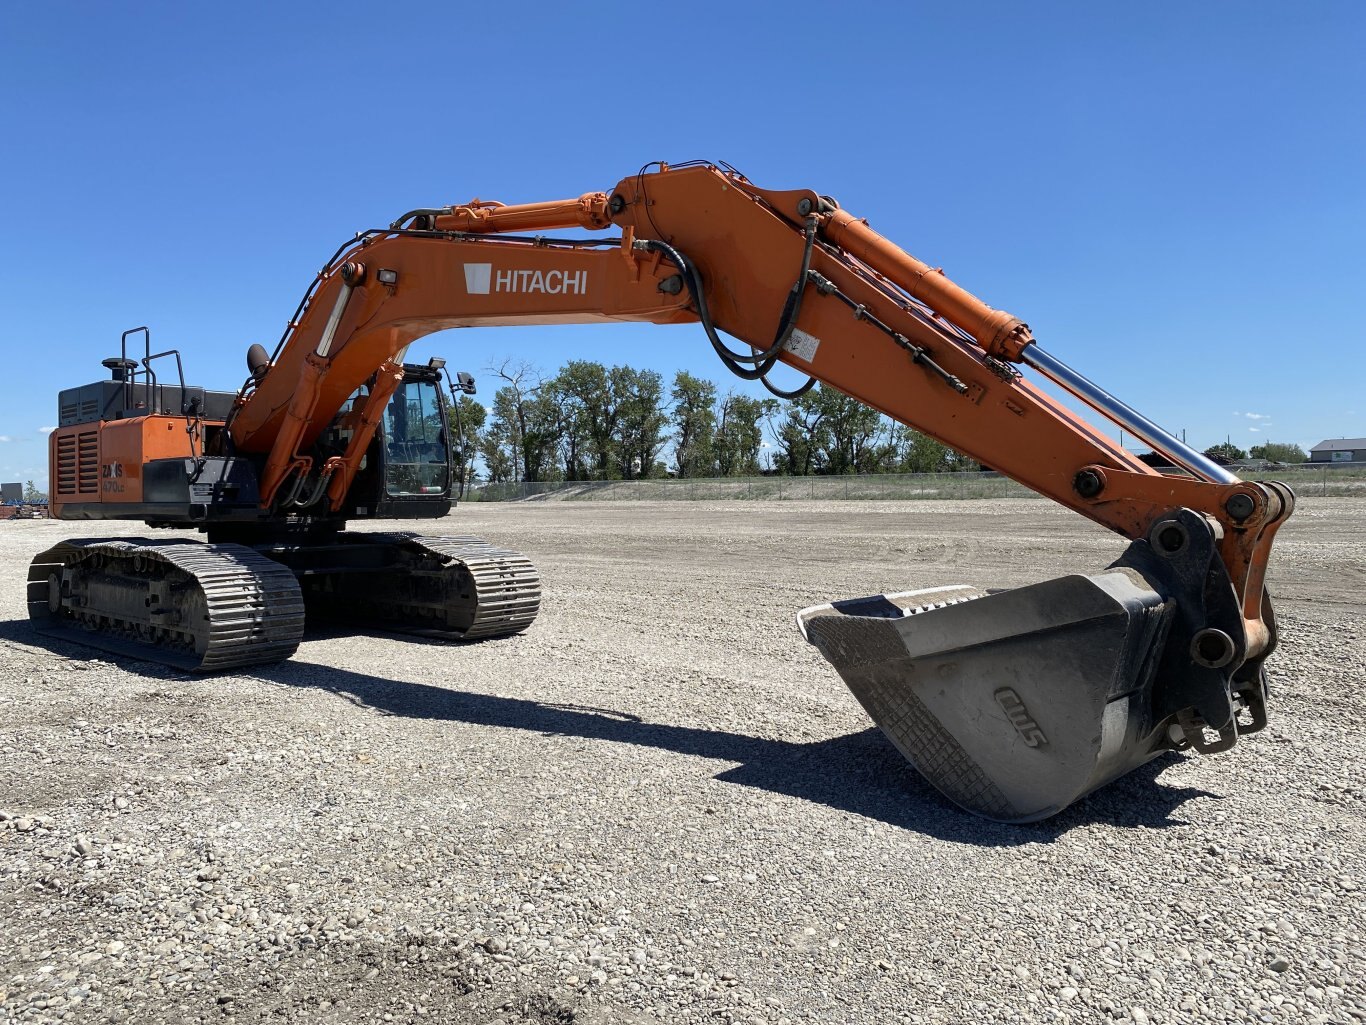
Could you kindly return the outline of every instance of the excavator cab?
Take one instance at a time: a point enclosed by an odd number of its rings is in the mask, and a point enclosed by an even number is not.
[[[348,518],[430,518],[444,516],[451,508],[451,468],[448,405],[441,386],[441,368],[428,365],[404,364],[404,378],[388,402],[350,494],[346,514]],[[349,427],[348,412],[342,412],[333,431],[336,445],[344,445]]]

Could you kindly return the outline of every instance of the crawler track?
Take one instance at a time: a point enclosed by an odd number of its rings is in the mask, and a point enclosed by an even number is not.
[[[540,606],[540,575],[525,556],[472,537],[425,537],[410,533],[347,533],[330,546],[258,550],[233,543],[207,544],[189,540],[81,539],[66,541],[35,557],[28,572],[28,601],[31,620],[42,633],[107,651],[199,672],[217,672],[291,658],[303,634],[305,613],[321,618],[441,639],[471,641],[520,633],[533,623]]]
[[[28,602],[31,621],[44,634],[117,653],[199,672],[216,672],[288,659],[297,648],[304,627],[304,607],[299,586],[291,571],[243,545],[176,541],[79,539],[63,542],[33,558],[28,574]]]
[[[346,622],[378,625],[385,629],[441,639],[471,641],[520,633],[531,625],[540,609],[540,575],[529,559],[519,553],[499,548],[477,537],[423,536],[409,532],[375,533],[352,532],[342,535],[342,550],[367,550],[380,554],[379,564],[359,572],[298,568],[310,614]]]

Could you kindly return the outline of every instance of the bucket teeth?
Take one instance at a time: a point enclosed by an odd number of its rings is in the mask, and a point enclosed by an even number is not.
[[[964,585],[869,597],[809,608],[797,615],[802,632],[835,667],[869,715],[915,767],[947,797],[976,814],[999,821],[1024,822],[1050,817],[1087,793],[1166,750],[1165,732],[1153,721],[1151,695],[1155,670],[1171,617],[1171,605],[1131,569],[1115,569],[1092,576],[1069,576],[1022,588],[992,593]]]

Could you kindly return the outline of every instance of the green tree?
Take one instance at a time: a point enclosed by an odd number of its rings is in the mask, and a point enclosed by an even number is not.
[[[608,383],[606,371],[602,364],[584,360],[574,360],[567,363],[546,386],[546,392],[554,403],[560,431],[560,454],[566,480],[586,480],[594,477],[597,463],[595,455],[601,431],[596,422],[608,402]]]
[[[552,479],[558,474],[553,462],[559,441],[559,418],[553,397],[540,395],[541,381],[535,369],[528,364],[504,361],[500,366],[488,368],[507,383],[494,394],[493,421],[486,432],[482,450],[493,481],[492,466],[496,460],[500,472],[510,472],[509,481],[540,481]],[[496,454],[491,462],[490,453]]]
[[[46,493],[37,489],[33,480],[28,480],[25,485],[23,492],[23,501],[27,503],[34,503],[46,501],[48,497]]]
[[[495,415],[494,423],[480,438],[479,451],[484,460],[487,480],[492,483],[514,482],[517,478],[517,465],[513,462],[517,448],[505,435],[506,424]]]
[[[795,400],[792,405],[821,412],[820,429],[812,440],[816,447],[814,459],[815,472],[826,474],[852,474],[876,472],[884,466],[889,449],[887,443],[888,421],[877,411],[840,391],[821,385]]]
[[[717,470],[722,477],[756,475],[760,472],[759,453],[763,443],[763,435],[760,421],[777,410],[778,402],[772,399],[756,399],[730,392],[721,400],[716,413],[716,423],[712,446]]]
[[[569,435],[562,440],[567,474],[571,465],[576,479],[611,479],[614,467],[619,412],[611,375],[602,363],[575,359],[566,364],[555,378],[550,393],[561,408],[559,418]]]
[[[476,455],[480,452],[481,433],[487,418],[487,411],[483,405],[470,396],[461,394],[453,407],[448,407],[449,431],[453,481],[468,484],[474,480],[475,470],[474,463]]]
[[[1204,455],[1217,462],[1221,460],[1228,462],[1240,460],[1247,458],[1247,453],[1230,442],[1226,442],[1212,446],[1204,451]]]
[[[557,458],[560,441],[558,413],[552,396],[537,393],[525,405],[525,422],[523,444],[525,479],[529,481],[553,481],[561,478]]]
[[[673,404],[671,419],[675,428],[674,466],[676,477],[706,477],[713,472],[712,440],[715,432],[716,385],[684,371],[677,371],[671,393]]]
[[[791,476],[805,476],[814,473],[817,454],[821,447],[825,430],[825,411],[803,400],[804,396],[785,404],[782,421],[775,424],[772,413],[768,418],[769,431],[775,439],[777,451],[775,468],[779,474]]]
[[[515,482],[522,479],[522,437],[519,418],[516,412],[517,399],[514,390],[508,386],[496,391],[491,409],[492,418],[481,439],[480,450],[485,461],[489,482]]]
[[[951,472],[978,469],[978,462],[957,452],[950,447],[912,428],[899,425],[893,431],[892,447],[894,452],[892,466],[897,472],[914,473],[928,473]]]
[[[1308,454],[1297,444],[1291,444],[1268,442],[1259,446],[1253,446],[1250,450],[1250,457],[1281,463],[1302,463],[1308,460]]]
[[[622,479],[647,478],[654,473],[658,455],[665,442],[664,430],[669,420],[662,406],[662,377],[657,372],[636,370],[628,367],[614,367],[609,374],[617,414],[615,444],[617,466]]]

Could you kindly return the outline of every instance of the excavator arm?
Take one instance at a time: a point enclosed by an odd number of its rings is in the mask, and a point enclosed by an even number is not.
[[[728,368],[785,396],[767,377],[778,361],[964,453],[1132,540],[1130,550],[1097,585],[1112,603],[1079,616],[1126,621],[1122,635],[1107,639],[1124,671],[1091,685],[1106,693],[1092,717],[1051,730],[1095,736],[1089,766],[1042,798],[1032,792],[1001,798],[998,777],[1020,772],[1019,761],[1064,746],[1047,738],[1052,710],[1085,706],[1077,695],[1025,694],[1020,652],[999,666],[1003,637],[925,639],[933,625],[967,613],[926,610],[895,595],[864,605],[823,607],[803,613],[802,626],[905,753],[952,798],[993,818],[1038,818],[1165,749],[1221,750],[1265,722],[1264,660],[1276,642],[1264,581],[1273,534],[1293,509],[1293,494],[1282,484],[1241,481],[1043,351],[1021,319],[990,307],[816,192],[761,190],[733,171],[709,166],[661,167],[623,179],[612,191],[563,201],[512,206],[483,202],[409,212],[388,228],[366,233],[325,266],[270,361],[259,363],[227,425],[235,449],[262,457],[261,501],[277,509],[321,499],[340,508],[412,341],[435,330],[477,326],[628,321],[668,324],[698,322]],[[926,708],[906,678],[967,649],[991,656],[973,669],[992,684],[960,714]],[[1146,465],[1024,378],[1019,366],[1030,367],[1169,456],[1184,472],[1166,475]],[[1078,628],[1073,620],[1040,618],[1039,606],[1094,605],[1093,595],[1020,595],[1008,602],[983,594],[972,623],[1021,619],[1015,638]],[[316,464],[311,447],[349,396],[371,383],[348,451]],[[975,798],[938,778],[964,770],[927,768],[926,746],[947,745],[997,796]],[[988,713],[994,724],[980,739],[963,735]],[[1101,723],[1124,703],[1124,724]],[[1015,746],[1001,768],[985,764]],[[1032,672],[1045,675],[1056,652]]]

